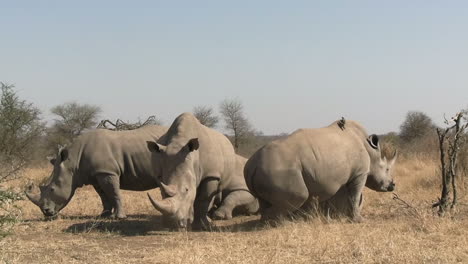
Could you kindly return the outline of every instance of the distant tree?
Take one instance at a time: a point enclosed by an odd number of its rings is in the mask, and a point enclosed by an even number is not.
[[[75,102],[71,102],[56,106],[51,109],[51,113],[57,116],[48,132],[48,136],[49,146],[55,149],[57,145],[61,144],[61,145],[70,143],[73,139],[87,129],[94,128],[98,122],[98,117],[101,112],[100,107],[87,104],[79,104]]]
[[[2,83],[0,83],[0,179],[0,183],[17,178],[19,172],[31,159],[44,130],[45,124],[41,121],[40,112],[36,107],[24,100],[20,99],[14,90],[14,86]],[[21,213],[18,208],[11,205],[16,201],[22,199],[21,195],[11,190],[2,189],[0,185],[0,239],[4,236],[8,235],[9,231],[18,220]]]
[[[219,122],[219,118],[215,115],[214,116],[214,112],[213,108],[206,106],[197,106],[193,108],[193,113],[195,116],[200,122],[202,124],[208,127],[212,128],[216,127],[217,123]]]
[[[251,135],[253,130],[251,125],[248,120],[244,115],[243,106],[239,99],[226,99],[220,103],[220,111],[223,117],[225,124],[225,128],[231,132],[233,137],[234,145],[235,149],[238,150],[240,144],[244,141]]]
[[[431,118],[424,113],[419,111],[411,111],[408,112],[404,121],[400,127],[400,137],[404,143],[408,143],[418,139],[422,138],[430,133],[434,133],[436,127],[433,122]]]
[[[440,169],[442,181],[442,191],[439,200],[432,207],[439,207],[438,214],[443,217],[449,206],[452,210],[457,203],[457,198],[458,196],[456,179],[460,177],[458,175],[460,164],[459,155],[461,150],[467,142],[466,141],[465,132],[468,127],[468,123],[463,120],[464,113],[463,111],[456,114],[450,121],[446,119],[447,128],[443,129],[437,128],[437,133],[439,140],[440,159],[441,169]]]
[[[15,85],[0,83],[1,90],[0,107],[0,182],[14,178],[19,170],[30,160],[39,140],[43,133],[46,125],[41,121],[40,114],[40,110],[30,103],[24,100],[20,99],[13,89]]]

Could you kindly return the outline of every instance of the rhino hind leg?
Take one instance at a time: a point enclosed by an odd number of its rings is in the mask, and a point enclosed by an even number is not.
[[[118,219],[126,218],[126,216],[123,209],[121,196],[120,189],[119,177],[116,175],[107,175],[97,175],[97,179],[99,186],[103,191],[106,196],[111,202],[112,206],[114,210],[112,216]]]
[[[271,175],[269,178],[283,179],[283,181],[276,181],[274,184],[273,181],[264,181],[260,184],[257,184],[256,193],[263,200],[262,204],[267,204],[270,206],[262,206],[260,211],[263,221],[278,220],[285,218],[288,218],[300,209],[309,198],[309,191],[305,183],[301,171],[290,171],[290,175],[286,176],[281,174],[279,175]],[[269,179],[262,176],[262,179]]]
[[[244,190],[240,190],[229,193],[227,196],[222,202],[220,207],[213,213],[213,218],[218,219],[227,220],[233,218],[233,212],[239,214],[246,214],[248,215],[257,213],[259,208],[258,200],[249,192]]]
[[[93,185],[94,188],[100,197],[102,202],[103,208],[103,210],[101,214],[100,213],[100,217],[110,217],[112,214],[113,205],[112,203],[100,186],[97,184]]]
[[[208,212],[212,207],[214,203],[215,198],[218,193],[218,189],[219,181],[215,178],[203,181],[200,185],[197,190],[197,196],[195,200],[194,207],[194,220],[192,226],[192,230],[209,230],[211,227],[211,221],[208,217]]]

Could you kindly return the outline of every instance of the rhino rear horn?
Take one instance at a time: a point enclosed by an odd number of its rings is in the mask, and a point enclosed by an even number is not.
[[[147,193],[149,199],[153,206],[164,215],[173,215],[175,212],[173,205],[168,199],[165,199],[161,201],[157,201],[153,199],[149,193]]]
[[[166,194],[171,197],[175,196],[177,193],[177,192],[174,186],[172,185],[167,185],[162,182],[160,182],[161,189],[166,193],[164,194]]]

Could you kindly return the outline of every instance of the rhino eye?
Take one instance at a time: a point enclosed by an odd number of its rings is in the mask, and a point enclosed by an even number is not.
[[[55,190],[54,186],[53,188],[52,186],[50,189],[51,192],[54,192]]]

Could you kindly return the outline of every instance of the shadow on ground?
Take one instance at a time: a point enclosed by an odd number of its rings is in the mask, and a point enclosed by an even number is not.
[[[212,231],[217,232],[251,232],[260,230],[271,227],[269,225],[264,223],[259,220],[261,219],[248,219],[241,222],[233,222],[229,220],[223,221],[216,221],[216,226],[212,228]]]
[[[66,219],[77,220],[89,220],[84,222],[73,224],[62,231],[69,233],[91,233],[96,232],[114,234],[125,236],[159,235],[166,235],[172,232],[177,232],[170,229],[165,225],[162,216],[154,215],[129,215],[126,219],[120,220],[114,220],[83,216],[67,216]],[[233,220],[221,221],[215,221],[215,225],[208,232],[248,232],[260,230],[267,227],[261,223],[259,219],[247,219],[239,222],[238,218]]]
[[[120,220],[116,220],[97,218],[75,217],[66,217],[70,219],[89,219],[86,222],[74,224],[65,229],[64,232],[73,233],[89,233],[93,232],[114,233],[125,236],[137,236],[146,235],[151,232],[158,231],[169,231],[163,224],[162,216],[146,215],[129,215],[126,219]]]

